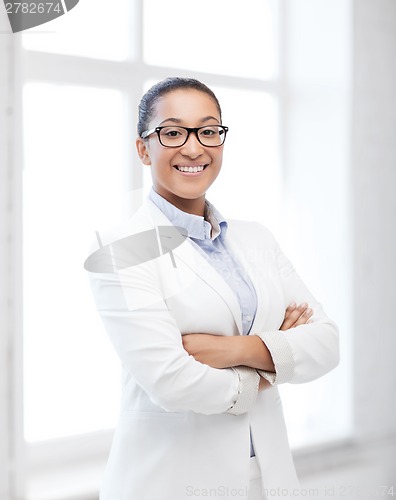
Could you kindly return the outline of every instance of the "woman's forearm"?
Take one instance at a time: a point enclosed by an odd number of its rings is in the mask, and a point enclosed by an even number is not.
[[[255,335],[249,335],[247,336],[241,336],[242,347],[241,351],[242,361],[244,358],[244,365],[257,369],[275,373],[275,366],[271,354],[266,345],[261,339],[261,338]]]
[[[247,335],[249,336],[224,337],[224,341],[229,345],[228,351],[230,354],[229,360],[225,359],[224,361],[229,361],[234,366],[243,365],[257,369],[273,372],[275,371],[274,364],[270,352],[262,340],[257,335]]]
[[[188,353],[201,362],[216,368],[226,368],[243,365],[262,370],[273,372],[275,371],[273,361],[270,353],[262,340],[257,336],[220,336],[208,334],[192,334],[183,336],[183,344]]]

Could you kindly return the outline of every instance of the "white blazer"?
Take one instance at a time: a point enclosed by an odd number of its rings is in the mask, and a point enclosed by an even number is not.
[[[188,333],[209,333],[223,335],[242,335],[240,306],[233,292],[225,281],[187,239],[169,254],[111,272],[88,272],[97,307],[109,336],[123,364],[123,392],[121,412],[101,489],[101,500],[180,500],[203,497],[214,497],[246,499],[248,494],[250,451],[249,427],[262,476],[263,489],[284,488],[291,492],[298,484],[287,437],[280,397],[276,385],[280,383],[304,383],[320,377],[339,364],[338,328],[325,314],[321,306],[307,289],[279,248],[271,233],[259,223],[230,220],[225,240],[244,267],[256,289],[259,307],[250,334],[260,333],[272,354],[277,374],[274,386],[260,393],[249,411],[236,415],[227,412],[238,396],[238,375],[233,369],[216,369],[198,362],[183,349],[181,335]],[[126,236],[172,224],[148,198],[137,213],[120,227],[100,234],[101,245],[105,246]],[[279,331],[286,308],[292,301],[309,303],[314,312],[311,323],[286,331]]]

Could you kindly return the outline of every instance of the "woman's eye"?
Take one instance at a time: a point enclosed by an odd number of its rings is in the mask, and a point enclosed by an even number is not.
[[[204,129],[201,131],[201,135],[207,136],[211,136],[219,132],[218,131],[217,129],[212,129],[212,128],[210,129]]]
[[[182,134],[181,133],[180,130],[174,129],[164,129],[166,130],[162,130],[162,134],[168,137],[177,137]]]

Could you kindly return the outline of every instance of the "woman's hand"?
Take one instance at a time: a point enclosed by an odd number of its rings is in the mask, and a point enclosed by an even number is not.
[[[313,312],[311,308],[309,308],[307,303],[303,303],[298,306],[294,303],[291,303],[287,308],[285,312],[285,317],[281,326],[280,330],[284,331],[297,326],[309,323]]]

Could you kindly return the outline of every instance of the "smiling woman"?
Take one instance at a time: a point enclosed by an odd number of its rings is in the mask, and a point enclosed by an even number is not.
[[[301,383],[317,379],[338,364],[338,329],[300,279],[267,228],[258,223],[226,219],[206,198],[206,193],[221,171],[227,127],[223,126],[220,104],[212,91],[200,81],[188,78],[169,78],[153,86],[141,100],[136,146],[142,163],[150,168],[153,186],[143,206],[124,224],[99,235],[98,245],[116,245],[125,238],[169,226],[186,236],[174,250],[171,260],[161,249],[161,240],[136,238],[142,248],[129,247],[129,253],[151,252],[150,245],[159,245],[159,257],[132,265],[120,265],[113,254],[113,268],[88,273],[97,307],[124,369],[124,383],[121,413],[102,487],[101,500],[141,498],[182,499],[189,498],[192,485],[199,491],[235,491],[242,499],[265,500],[280,488],[294,496],[299,488],[288,441],[277,385],[288,382]]]
[[[219,106],[208,93],[190,87],[186,89],[182,87],[167,93],[166,98],[159,98],[155,108],[155,112],[147,125],[149,129],[156,126],[166,126],[158,135],[142,133],[137,140],[137,147],[139,156],[144,165],[151,165],[151,174],[155,191],[181,210],[197,215],[204,215],[204,208],[205,194],[220,172],[222,161],[225,132],[221,133],[221,114]],[[176,139],[171,138],[172,146],[164,145],[164,138],[166,134],[182,138],[180,145],[172,144]],[[184,137],[179,127],[169,126],[176,123],[183,127],[187,127]],[[214,131],[208,140],[204,131]],[[192,128],[199,128],[191,135],[188,128]],[[198,130],[205,125],[204,129]],[[165,142],[171,140],[167,138]]]

